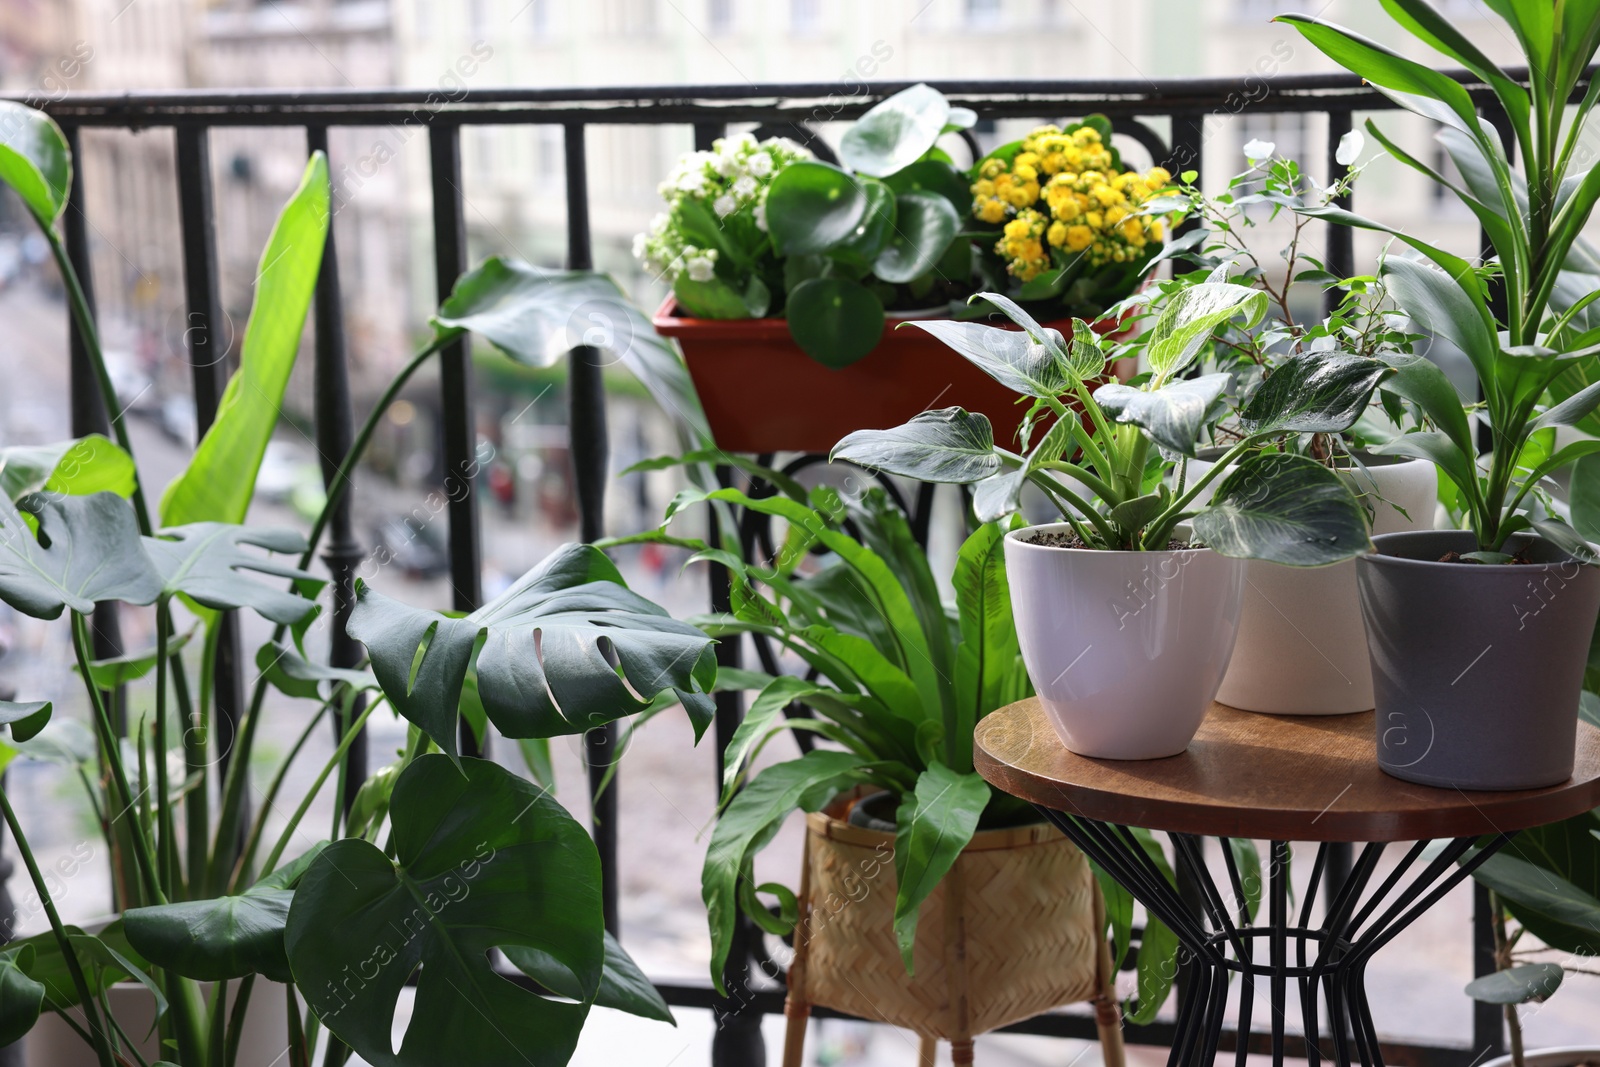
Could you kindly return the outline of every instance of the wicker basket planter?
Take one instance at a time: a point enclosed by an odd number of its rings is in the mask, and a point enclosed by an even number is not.
[[[906,975],[892,928],[895,889],[892,834],[843,822],[852,797],[841,797],[822,812],[809,814],[794,959],[788,971],[787,1036],[783,1067],[800,1067],[810,1006],[818,1005],[912,1030],[922,1036],[923,1062],[931,1065],[935,1040],[951,1041],[954,1064],[972,1063],[972,1037],[1069,1003],[1094,1002],[1107,1067],[1121,1067],[1123,1055],[1110,952],[1104,938],[1103,902],[1087,860],[1079,850],[1048,824],[979,832],[923,906],[917,930],[914,977]]]
[[[814,361],[792,339],[786,319],[708,320],[682,317],[674,298],[668,297],[652,320],[658,334],[678,340],[717,446],[731,452],[766,453],[783,451],[826,452],[851,431],[896,427],[925,410],[954,406],[985,414],[992,422],[996,441],[1012,441],[1027,407],[1017,403],[1017,395],[925,331],[914,328],[895,329],[905,317],[889,319],[877,347],[858,362],[834,369]],[[1120,322],[1107,319],[1093,324],[1098,333],[1112,333]],[[1044,323],[1070,334],[1071,319]]]

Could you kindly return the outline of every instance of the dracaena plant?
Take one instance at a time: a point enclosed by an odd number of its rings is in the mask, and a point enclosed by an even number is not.
[[[615,567],[592,546],[566,546],[466,620],[410,609],[363,586],[351,630],[369,646],[370,668],[313,663],[303,642],[321,583],[306,569],[374,429],[407,379],[450,342],[472,330],[514,360],[542,366],[575,344],[564,330],[582,304],[603,299],[618,313],[608,342],[664,402],[697,426],[693,396],[672,352],[602,274],[544,271],[494,258],[462,277],[433,320],[433,336],[390,383],[339,464],[311,533],[242,526],[315,287],[329,216],[326,161],[317,153],[270,236],[239,363],[212,426],[153,513],[130,452],[101,437],[0,453],[0,602],[67,627],[91,716],[87,747],[45,700],[0,704],[0,767],[20,754],[100,767],[95,807],[112,861],[121,917],[93,935],[63,922],[3,786],[0,808],[51,927],[0,952],[0,1045],[15,1042],[49,1011],[78,1031],[103,1067],[146,1061],[140,1040],[110,1011],[109,984],[140,981],[156,1005],[159,1058],[182,1067],[229,1067],[236,1061],[248,999],[286,982],[290,1067],[344,1063],[352,1050],[373,1064],[483,1063],[558,1067],[569,1059],[590,1006],[599,1003],[671,1021],[663,1002],[602,927],[598,857],[586,832],[548,796],[548,787],[457,752],[460,721],[522,739],[574,733],[646,709],[681,703],[702,730],[709,717],[710,639],[627,589]],[[72,308],[121,442],[127,442],[87,304],[57,234],[72,164],[59,128],[40,112],[0,103],[0,179],[18,192],[57,251]],[[259,677],[224,770],[209,727],[221,612],[253,612],[278,627],[254,657]],[[398,761],[361,786],[349,811],[336,805],[328,842],[286,856],[320,790],[345,775],[346,755],[371,715],[393,709],[409,721],[409,741]],[[246,783],[269,689],[310,704],[309,720],[262,790]],[[154,612],[155,648],[94,660],[90,614],[108,602]],[[298,798],[283,795],[312,730],[332,717],[340,743]],[[414,1024],[397,1052],[389,1030],[400,988],[421,968]],[[113,693],[124,686],[152,710],[122,732],[113,713]],[[494,948],[553,998],[510,984],[490,967]],[[292,806],[284,827],[267,822]]]
[[[1319,49],[1400,106],[1441,126],[1437,137],[1459,173],[1447,177],[1395,142],[1372,120],[1365,127],[1394,157],[1450,191],[1475,215],[1494,248],[1493,261],[1480,265],[1387,225],[1332,206],[1299,209],[1317,217],[1397,235],[1421,255],[1420,260],[1389,257],[1382,273],[1392,297],[1422,329],[1459,347],[1475,369],[1483,402],[1474,413],[1493,439],[1487,456],[1480,456],[1472,425],[1455,391],[1436,366],[1419,358],[1403,366],[1389,388],[1419,406],[1431,425],[1385,446],[1386,452],[1431,460],[1444,474],[1479,545],[1468,561],[1507,562],[1507,539],[1529,529],[1585,561],[1596,558],[1582,536],[1560,518],[1544,484],[1548,475],[1600,449],[1600,442],[1585,439],[1552,449],[1556,427],[1577,425],[1593,433],[1600,396],[1600,331],[1586,311],[1599,293],[1600,258],[1579,237],[1600,195],[1600,168],[1585,165],[1578,147],[1600,89],[1598,80],[1571,106],[1600,41],[1600,5],[1590,0],[1531,3],[1491,0],[1486,5],[1503,20],[1529,64],[1528,85],[1515,81],[1425,0],[1382,0],[1382,5],[1405,32],[1466,69],[1487,86],[1504,114],[1519,163],[1510,162],[1497,131],[1479,115],[1478,104],[1458,81],[1345,28],[1305,15],[1280,15]]]
[[[1297,434],[1341,432],[1355,420],[1390,369],[1377,360],[1336,353],[1305,353],[1286,362],[1254,391],[1239,413],[1240,436],[1213,468],[1190,482],[1185,464],[1222,413],[1228,373],[1182,377],[1221,326],[1237,319],[1245,330],[1260,324],[1268,306],[1265,292],[1226,281],[1220,269],[1211,279],[1178,292],[1156,310],[1143,350],[1149,370],[1128,382],[1102,382],[1108,362],[1107,344],[1085,322],[1074,320],[1072,338],[1041,326],[1015,304],[999,294],[979,294],[1002,310],[1018,330],[971,322],[915,322],[1000,382],[1033,402],[1017,451],[998,445],[986,416],[954,408],[923,413],[899,428],[853,432],[833,449],[833,458],[921,480],[972,485],[977,516],[987,522],[1019,511],[1023,486],[1032,485],[1053,503],[1087,549],[1165,551],[1185,523],[1195,538],[1223,554],[1310,567],[1356,555],[1370,545],[1363,513],[1350,491],[1334,472],[1308,457],[1272,447]],[[1196,506],[1203,489],[1223,477],[1209,505]]]

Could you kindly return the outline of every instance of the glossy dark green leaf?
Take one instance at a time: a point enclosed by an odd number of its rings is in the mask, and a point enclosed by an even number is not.
[[[1066,339],[1059,332],[1042,327],[1018,307],[997,294],[978,294],[1013,318],[1024,329],[1012,330],[971,321],[949,320],[910,320],[905,325],[926,331],[1003,385],[1023,395],[1056,397],[1071,387],[1070,360]]]
[[[1474,447],[1471,430],[1460,395],[1449,379],[1437,365],[1422,356],[1409,354],[1393,354],[1385,357],[1385,361],[1396,370],[1395,375],[1383,383],[1382,388],[1417,404],[1423,412],[1458,448],[1471,451]]]
[[[313,152],[299,184],[274,224],[255,276],[253,303],[240,348],[238,369],[230,379],[211,424],[182,473],[164,490],[160,508],[161,525],[175,527],[204,522],[243,523],[252,500],[257,476],[268,443],[278,423],[317,281],[331,215],[328,164],[323,152]]]
[[[118,600],[137,605],[151,604],[161,593],[162,581],[140,542],[136,518],[129,502],[110,492],[86,496],[30,495],[16,504],[0,497],[0,599],[27,615],[45,619],[56,619],[66,607],[83,615],[91,612],[97,601]],[[37,537],[22,516],[24,511],[39,521]]]
[[[848,129],[841,140],[839,157],[850,170],[880,178],[893,174],[917,161],[934,145],[950,118],[952,109],[944,96],[928,85],[919,83],[897,93],[874,106]]]
[[[839,168],[821,162],[799,161],[785,167],[771,180],[766,203],[766,217],[774,246],[781,255],[790,256],[826,251],[848,240],[863,222],[869,207],[869,201],[859,182]]]
[[[709,430],[691,381],[673,344],[657,334],[648,319],[609,275],[586,271],[548,270],[495,255],[462,276],[430,322],[437,336],[466,330],[478,334],[514,361],[533,367],[550,366],[576,346],[590,346],[610,352],[641,382],[669,415],[681,420],[701,438],[709,441]]]
[[[1286,453],[1258,453],[1246,457],[1221,485],[1209,506],[1191,520],[1196,537],[1224,556],[1257,559],[1293,566],[1320,566],[1344,560],[1372,549],[1365,513],[1347,485],[1335,473],[1309,457]]]
[[[28,742],[37,736],[50,722],[54,704],[49,701],[19,702],[0,700],[0,726],[8,726],[11,739],[17,742]]]
[[[1572,468],[1570,490],[1571,521],[1580,534],[1590,541],[1600,541],[1600,455],[1588,455],[1577,459]]]
[[[1487,309],[1474,295],[1476,280],[1472,280],[1470,290],[1443,272],[1413,260],[1391,257],[1384,263],[1383,274],[1393,298],[1422,331],[1443,337],[1462,350],[1471,362],[1482,381],[1494,381],[1494,360],[1497,346]]]
[[[694,318],[728,320],[744,319],[758,316],[753,314],[742,293],[722,278],[716,276],[704,281],[695,281],[686,273],[679,276],[673,286],[673,292],[683,311]]]
[[[1422,431],[1402,435],[1385,445],[1374,450],[1376,454],[1402,456],[1425,459],[1433,463],[1465,492],[1474,484],[1476,476],[1473,456],[1461,448],[1446,435],[1436,431]]]
[[[619,1010],[639,1017],[676,1025],[676,1020],[659,992],[611,934],[607,931],[604,936],[604,964],[598,991],[593,998],[593,1006]],[[501,949],[511,964],[555,993],[579,999],[573,976],[544,952],[508,945]]]
[[[64,928],[83,968],[91,994],[95,993],[118,981],[133,979],[142,972],[144,963],[126,939],[122,921],[118,919],[93,936],[86,934],[81,928],[69,925]],[[54,933],[48,930],[13,943],[10,948],[31,946],[35,955],[24,967],[27,976],[45,986],[46,1007],[55,1011],[77,1005],[80,999],[78,990]],[[88,956],[95,951],[88,942],[100,941],[116,954],[99,954],[102,965],[92,966]],[[115,961],[119,958],[127,964],[127,968]]]
[[[1094,401],[1118,423],[1139,426],[1154,442],[1175,453],[1194,458],[1199,435],[1206,424],[1213,404],[1227,386],[1229,374],[1211,374],[1199,378],[1176,380],[1151,391],[1114,382],[1099,387],[1093,394]]]
[[[154,647],[146,647],[120,656],[91,661],[90,672],[97,686],[103,690],[110,691],[120,686],[147,676],[155,667],[158,653]],[[168,645],[169,656],[187,646],[196,631],[192,628],[169,637]]]
[[[258,974],[281,984],[293,979],[285,949],[284,932],[297,883],[326,845],[326,841],[239,894],[130,909],[123,914],[128,941],[147,961],[193,980],[222,981]]]
[[[65,136],[55,121],[42,112],[12,101],[0,101],[0,180],[13,189],[42,226],[52,229],[64,211],[71,184],[72,160]]]
[[[1008,702],[1010,680],[1020,653],[1017,641],[1005,565],[1004,544],[1005,525],[987,522],[969,535],[958,551],[952,581],[961,640],[957,650],[953,681],[958,718],[957,729],[969,736],[978,719]]]
[[[46,989],[43,984],[28,976],[27,969],[32,962],[34,947],[26,944],[0,952],[0,1047],[17,1043],[32,1029],[42,1010]]]
[[[881,301],[866,286],[841,278],[818,278],[803,282],[790,292],[785,312],[793,340],[813,359],[827,367],[837,368],[849,365],[865,357],[879,344],[886,319]]]
[[[869,265],[879,257],[895,236],[898,223],[898,209],[895,192],[888,184],[875,179],[857,177],[855,181],[867,199],[867,206],[857,227],[832,253],[836,257],[847,259],[860,266]]]
[[[1251,435],[1286,433],[1339,433],[1349,428],[1366,410],[1375,388],[1395,371],[1380,360],[1347,354],[1307,352],[1282,362],[1255,391],[1239,415],[1244,429]]]
[[[281,554],[304,552],[306,539],[295,530],[206,522],[161,530],[156,537],[143,539],[144,547],[162,577],[164,596],[183,595],[213,610],[250,609],[270,621],[286,625],[300,621],[315,608],[314,602],[284,589],[280,582],[269,583],[247,576],[251,573],[313,583],[317,581],[311,574],[257,552],[247,551],[247,546]]]
[[[308,660],[291,647],[267,643],[258,648],[256,658],[257,670],[276,688],[295,699],[322,700],[338,683],[347,684],[357,689],[376,688],[376,680],[370,673],[360,670],[333,667]]]
[[[1154,1021],[1157,1013],[1169,995],[1178,969],[1174,964],[1180,946],[1175,934],[1161,921],[1152,917],[1147,917],[1139,944],[1137,963],[1135,993],[1124,1008],[1126,1021],[1138,1025],[1144,1025]]]
[[[1600,817],[1591,810],[1567,820],[1520,832],[1509,846],[1494,855],[1475,871],[1474,878],[1496,892],[1516,919],[1545,944],[1564,952],[1588,956],[1600,953],[1600,838]]]
[[[1514,1005],[1547,1000],[1560,986],[1564,976],[1562,966],[1554,963],[1531,963],[1493,972],[1468,983],[1463,990],[1468,996],[1480,1002],[1503,1005]]]
[[[693,626],[674,620],[663,609],[628,589],[616,567],[603,553],[589,545],[566,545],[553,553],[499,596],[462,620],[400,604],[359,583],[348,632],[366,645],[378,683],[399,712],[422,729],[445,753],[456,753],[458,711],[469,669],[474,672],[477,693],[491,721],[509,738],[545,737],[576,733],[642,710],[663,691],[676,690],[699,733],[710,719],[709,690],[716,671],[709,638]]]
[[[973,199],[966,176],[946,162],[925,158],[886,177],[884,182],[897,193],[916,191],[937,194],[947,199],[960,216],[965,217],[970,210]]]
[[[585,830],[545,791],[487,760],[453,761],[438,754],[421,756],[401,775],[391,801],[394,859],[362,839],[333,842],[316,858],[296,888],[284,938],[296,983],[324,1025],[374,1067],[430,1067],[443,1063],[469,1063],[483,1067],[565,1067],[600,984],[604,962],[599,858]],[[490,950],[511,947],[543,953],[577,1002],[551,1000],[505,981],[493,969]],[[397,1053],[392,1043],[391,1022],[406,980],[418,971],[413,1016]]]
[[[0,492],[13,502],[30,492],[43,491],[86,496],[107,490],[125,498],[132,496],[136,482],[133,460],[125,451],[101,435],[91,434],[82,438],[41,446],[16,446],[0,449]]]
[[[914,973],[913,951],[920,905],[938,885],[972,837],[991,794],[987,782],[975,773],[959,774],[935,761],[918,778],[915,792],[903,796],[897,813],[894,858],[897,882],[894,921],[896,938],[907,974]]]
[[[768,767],[753,779],[728,805],[713,831],[702,871],[702,892],[712,939],[711,975],[719,990],[723,990],[723,971],[731,947],[738,906],[739,879],[745,876],[752,856],[770,841],[785,818],[797,809],[816,810],[834,794],[864,779],[860,758],[852,753],[816,749],[796,760]]]
[[[829,461],[846,460],[868,469],[930,482],[968,484],[988,477],[1000,470],[1001,462],[994,450],[992,428],[986,416],[954,407],[918,413],[910,422],[891,429],[854,431],[833,447]]]
[[[892,283],[904,283],[931,270],[944,254],[960,227],[960,217],[946,198],[935,193],[907,192],[899,195],[894,230],[889,242],[874,264],[874,271],[879,278]]]

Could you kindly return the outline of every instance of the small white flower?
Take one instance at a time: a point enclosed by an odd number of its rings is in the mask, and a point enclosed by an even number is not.
[[[764,202],[756,206],[753,213],[756,225],[761,231],[766,232],[768,228],[766,216],[766,206]]]
[[[712,166],[718,175],[724,178],[732,178],[741,170],[741,164],[738,158],[734,155],[723,153],[715,157]]]
[[[738,204],[733,196],[725,194],[716,198],[713,204],[713,209],[719,217],[725,217],[737,210]]]
[[[644,233],[637,233],[633,240],[632,253],[635,258],[643,258],[647,243],[647,235]]]
[[[714,265],[712,259],[708,257],[694,257],[687,262],[687,274],[692,281],[699,282],[709,282],[714,276]]]
[[[748,162],[749,173],[758,178],[765,178],[773,172],[773,162],[771,156],[765,152],[757,152],[751,156]]]
[[[1243,152],[1247,160],[1254,162],[1271,158],[1275,151],[1276,147],[1274,142],[1265,142],[1258,139],[1253,139],[1244,145]]]
[[[701,193],[704,189],[704,179],[702,175],[694,172],[689,172],[682,175],[675,184],[678,191],[692,194]]]
[[[756,179],[748,175],[740,176],[733,184],[732,191],[735,196],[742,199],[746,199],[754,195],[757,189]]]
[[[670,217],[665,213],[657,213],[652,218],[649,225],[649,232],[653,235],[660,235],[666,231],[670,223]]]

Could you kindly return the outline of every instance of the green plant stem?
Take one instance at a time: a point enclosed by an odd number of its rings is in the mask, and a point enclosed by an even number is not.
[[[79,995],[100,1067],[117,1067],[91,993],[91,989],[56,909],[53,898],[34,857],[29,844],[10,804],[6,790],[0,786],[0,811],[41,902],[70,976]]]
[[[85,679],[95,723],[117,793],[117,802],[123,807],[122,816],[135,811],[136,800],[127,780],[122,764],[119,740],[111,725],[99,688],[95,683],[89,667],[87,623],[82,615],[72,611],[72,639],[80,674]],[[149,841],[136,828],[129,837],[142,880],[153,904],[166,903],[149,849]]]
[[[1505,970],[1512,966],[1511,952],[1506,930],[1504,904],[1497,892],[1489,890],[1489,904],[1493,920],[1492,924],[1494,949],[1497,970]],[[1516,1004],[1505,1004],[1503,1010],[1509,1034],[1510,1051],[1513,1067],[1525,1067],[1523,1037]]]
[[[52,227],[37,219],[49,245],[66,289],[70,309],[88,354],[111,428],[119,446],[131,457],[133,452],[123,413],[118,405],[115,389],[106,366],[96,326],[79,279],[62,242]],[[143,484],[135,465],[133,472],[134,483],[132,500],[141,533],[148,536],[154,532],[143,492]]]
[[[1121,503],[1118,492],[1107,483],[1077,464],[1061,461],[1050,461],[1037,464],[1037,468],[1061,472],[1081,483],[1102,499],[1112,504]]]
[[[186,774],[201,774],[201,781],[185,795],[186,840],[187,860],[183,874],[186,897],[194,898],[203,886],[207,862],[207,845],[209,838],[209,777],[206,771],[204,737],[198,730],[182,653],[175,651],[170,656],[172,686],[182,732]]]
[[[215,983],[213,988],[211,1002],[207,1010],[207,1057],[205,1062],[213,1067],[222,1067],[226,1053],[226,1033],[228,981],[223,980]]]
[[[255,978],[255,974],[245,975],[241,981],[228,1017],[223,1058],[219,1067],[235,1067],[245,1024],[246,1016]]]
[[[243,889],[264,832],[267,817],[274,809],[275,801],[291,766],[330,706],[330,702],[324,701],[297,739],[281,763],[271,782],[247,840],[234,869],[229,891],[238,892]]]
[[[159,881],[169,899],[175,896],[176,873],[173,862],[176,846],[170,803],[171,794],[166,755],[167,737],[168,660],[170,620],[170,607],[165,597],[156,604],[156,683],[153,749],[156,802],[156,844]]]
[[[1042,485],[1054,496],[1058,496],[1070,504],[1081,513],[1096,529],[1108,546],[1115,546],[1119,540],[1118,534],[1106,518],[1088,502],[1047,476],[1041,472],[1032,476],[1036,483]]]
[[[233,845],[240,833],[249,755],[253,750],[253,741],[261,716],[267,685],[267,672],[261,672],[254,688],[250,707],[236,735],[235,755],[223,777],[221,806],[214,839],[215,843],[206,876],[206,890],[208,895],[220,893],[235,859]],[[282,633],[274,635],[274,645],[279,637]],[[202,668],[202,680],[208,673]]]
[[[294,985],[290,984],[285,987],[289,1028],[289,1067],[310,1067],[310,1051],[307,1046],[302,1022],[302,1018]]]
[[[149,1061],[140,1053],[137,1044],[120,1024],[111,1010],[108,1002],[103,997],[100,1002],[103,1014],[110,1024],[118,1039],[118,1048],[114,1051],[120,1061],[124,1059],[122,1055],[124,1051],[129,1054],[136,1060],[140,1067],[149,1067]]]
[[[276,867],[283,853],[301,821],[319,792],[337,765],[341,762],[370,715],[386,701],[377,698],[350,726],[336,750],[306,793],[301,803],[292,816],[261,868],[264,873],[271,873]]]

